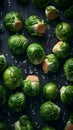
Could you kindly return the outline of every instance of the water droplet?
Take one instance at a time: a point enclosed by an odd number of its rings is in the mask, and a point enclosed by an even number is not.
[[[24,60],[23,63],[24,64],[28,61]]]
[[[8,55],[6,52],[5,56],[7,57]]]
[[[27,69],[24,69],[25,74],[29,73],[28,72]]]
[[[33,74],[33,70],[30,69],[29,72],[29,74]]]
[[[12,127],[14,127],[14,124],[11,124]]]
[[[42,75],[43,80],[46,78],[44,77],[46,76]]]
[[[38,74],[38,71],[34,72],[37,74]]]
[[[11,114],[12,113],[8,112],[8,116],[11,116]]]
[[[34,115],[36,115],[36,112],[31,113]]]
[[[65,115],[66,115],[65,111],[64,114]]]
[[[20,65],[17,66],[20,68]]]
[[[69,82],[65,81],[65,85],[68,85],[68,83]]]
[[[49,24],[47,28],[50,29],[50,28]]]
[[[15,63],[17,63],[17,60],[15,60]]]
[[[14,56],[10,57],[13,59],[14,59]]]
[[[38,125],[37,128],[38,130],[40,127],[40,125]]]
[[[8,5],[11,6],[11,2],[12,1],[8,0]]]

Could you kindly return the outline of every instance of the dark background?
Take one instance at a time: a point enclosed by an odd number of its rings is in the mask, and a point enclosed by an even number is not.
[[[33,99],[28,97],[27,96],[27,100],[26,107],[21,112],[17,113],[12,112],[9,108],[8,105],[7,101],[6,104],[2,106],[0,106],[0,121],[6,122],[10,130],[10,129],[12,130],[14,129],[13,125],[16,120],[22,115],[25,114],[29,115],[29,116],[35,127],[34,129],[36,130],[40,130],[41,128],[47,124],[50,125],[54,126],[56,129],[57,130],[63,130],[64,128],[64,126],[68,119],[69,115],[71,112],[73,108],[71,105],[71,107],[64,105],[60,102],[60,97],[57,98],[56,103],[57,104],[61,107],[61,112],[60,119],[54,122],[48,122],[42,119],[39,113],[39,110],[40,104],[44,102],[45,100],[41,93],[41,95]],[[12,35],[11,33],[6,30],[4,26],[3,27],[2,32],[0,35],[0,54],[4,54],[7,60],[8,64],[8,66],[15,65],[19,67],[22,71],[24,78],[24,80],[26,76],[30,74],[34,74],[39,76],[42,87],[48,82],[53,81],[57,83],[59,89],[64,85],[70,84],[66,80],[63,73],[63,65],[66,59],[64,60],[60,60],[60,66],[59,70],[55,73],[51,74],[44,74],[42,70],[42,66],[41,65],[37,66],[32,65],[28,60],[28,59],[25,52],[22,56],[16,56],[12,55],[8,48],[7,44],[7,40],[10,35]],[[6,13],[12,11],[16,11],[20,12],[23,17],[24,21],[28,16],[33,15],[37,15],[46,20],[45,18],[44,11],[44,10],[37,9],[36,7],[32,5],[31,1],[26,5],[21,5],[15,0],[3,0],[3,2],[4,3],[0,4],[0,23],[3,24],[3,18]],[[25,35],[28,39],[29,40],[29,44],[34,42],[38,42],[39,43],[44,47],[45,51],[46,54],[51,53],[52,48],[56,43],[58,41],[55,36],[54,32],[54,28],[56,25],[57,24],[62,21],[66,21],[72,25],[72,20],[66,20],[63,16],[63,10],[61,10],[59,18],[54,22],[49,23],[46,35],[44,37],[36,38],[32,37],[23,29],[20,33]],[[72,57],[73,53],[73,41],[72,41],[69,43],[71,48],[70,55],[69,57]],[[2,77],[2,74],[0,74],[0,84],[4,85],[3,84]],[[10,95],[10,93],[14,93],[15,91],[12,91],[12,92],[8,90],[8,94]],[[18,91],[22,91],[21,88],[19,90],[15,90]]]

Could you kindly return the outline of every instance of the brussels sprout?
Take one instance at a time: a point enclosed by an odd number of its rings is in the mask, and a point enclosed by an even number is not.
[[[44,20],[43,20],[39,17],[35,15],[31,15],[33,16],[29,16],[25,21],[24,24],[25,28],[28,32],[29,33],[31,34],[29,35],[36,36],[41,36],[45,34],[46,32],[47,25],[46,24]]]
[[[23,21],[21,16],[20,13],[16,12],[10,12],[6,14],[4,18],[4,24],[8,30],[13,32],[17,32],[21,30],[23,25]]]
[[[33,97],[37,96],[40,92],[41,91],[41,87],[40,82],[38,76],[34,75],[30,75],[28,76],[27,76],[23,83],[24,84],[23,89],[24,93],[29,96]]]
[[[13,111],[18,112],[22,110],[24,108],[26,100],[25,96],[22,92],[18,92],[18,93],[13,94],[9,97],[8,104],[9,106]]]
[[[73,58],[69,58],[68,61],[67,59],[64,65],[64,73],[66,77],[67,80],[69,81],[73,81]]]
[[[73,102],[73,85],[69,85],[67,86],[63,86],[60,90],[60,96],[62,103],[67,104],[72,104]]]
[[[30,0],[16,0],[22,4],[27,4],[29,1]]]
[[[3,122],[0,122],[0,130],[8,130],[8,129],[7,125]]]
[[[42,68],[44,72],[45,73],[52,72],[56,72],[57,71],[59,67],[59,63],[55,55],[53,54],[50,54],[46,55],[46,56],[43,62]]]
[[[4,104],[6,101],[6,97],[7,93],[5,89],[1,84],[0,86],[0,105]]]
[[[42,130],[56,130],[56,129],[50,126],[45,126],[47,127],[42,128]]]
[[[55,31],[57,39],[64,41],[66,41],[66,42],[71,40],[71,39],[73,35],[73,30],[70,24],[63,22],[61,23],[60,23],[56,26]]]
[[[67,57],[68,56],[70,51],[70,47],[68,43],[67,42],[59,41],[53,48],[52,50],[55,55],[59,58],[63,59]]]
[[[52,102],[49,101],[44,103],[40,106],[40,113],[41,115],[45,120],[52,121],[59,119],[60,113],[60,109],[57,105]]]
[[[73,114],[72,112],[67,122],[64,130],[73,130]]]
[[[73,16],[73,5],[67,9],[64,13],[64,17],[67,18],[72,18]]]
[[[32,3],[38,8],[45,8],[50,2],[50,0],[32,0]]]
[[[11,66],[9,67],[4,71],[3,78],[4,84],[10,89],[15,89],[21,86],[23,82],[23,77],[21,71],[18,67],[15,66]]]
[[[33,43],[29,45],[27,49],[27,55],[31,63],[35,65],[41,64],[44,58],[45,54],[44,50],[40,44],[36,43]]]
[[[45,10],[45,14],[48,20],[55,20],[58,16],[59,12],[58,8],[57,10],[54,6],[47,6]]]
[[[33,128],[32,124],[28,118],[28,116],[26,115],[24,115],[20,117],[18,121],[16,121],[14,125],[15,129],[13,130],[33,130]]]
[[[0,55],[0,72],[3,72],[7,66],[7,62],[5,56],[4,55]]]
[[[8,42],[8,47],[9,47],[11,52],[14,54],[20,54],[24,52],[28,44],[28,41],[25,36],[21,35],[11,35],[13,36],[9,37],[8,41],[7,44]]]
[[[54,82],[50,82],[46,84],[43,88],[43,93],[46,98],[50,100],[55,100],[57,96],[59,91],[58,90],[57,86]]]
[[[54,0],[57,6],[62,7],[63,8],[68,7],[73,4],[73,1],[71,0]]]

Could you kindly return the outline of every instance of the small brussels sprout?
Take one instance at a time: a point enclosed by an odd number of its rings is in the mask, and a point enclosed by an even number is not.
[[[73,35],[73,30],[70,24],[63,22],[61,23],[60,23],[55,27],[55,31],[57,39],[67,42],[68,41],[70,41]]]
[[[50,126],[45,126],[47,127],[43,127],[42,130],[56,130],[56,129]]]
[[[40,106],[40,113],[41,115],[45,120],[52,121],[59,119],[60,113],[60,109],[57,105],[52,102],[49,101],[44,103]]]
[[[4,71],[3,78],[4,84],[10,89],[15,89],[21,86],[23,82],[23,78],[21,70],[17,67],[15,66],[11,66],[9,67]]]
[[[59,67],[59,63],[55,55],[53,54],[50,54],[46,55],[46,56],[43,62],[42,68],[44,72],[45,73],[52,72],[56,72],[57,71]]]
[[[63,59],[67,57],[68,56],[70,51],[70,47],[68,43],[67,42],[59,41],[53,48],[52,50],[55,55],[59,58]]]
[[[7,93],[5,89],[1,84],[0,86],[0,105],[4,104],[6,101],[6,100]]]
[[[41,91],[41,87],[40,82],[38,76],[34,75],[30,75],[28,76],[27,76],[23,83],[24,84],[23,89],[24,93],[29,96],[33,97],[37,96],[40,92]]]
[[[64,129],[65,130],[73,130],[73,114],[72,112],[68,120]]]
[[[20,117],[18,121],[16,121],[14,125],[15,129],[13,130],[33,130],[33,128],[32,124],[27,115],[24,115]]]
[[[64,75],[65,75],[67,80],[69,81],[73,81],[73,58],[69,58],[68,61],[67,59],[64,65]]]
[[[45,56],[45,54],[44,50],[40,44],[36,43],[33,43],[29,45],[27,49],[27,55],[29,59],[32,64],[37,65],[41,64]]]
[[[24,52],[28,44],[28,41],[25,36],[21,35],[13,35],[11,36],[10,36],[7,43],[8,43],[8,46],[10,50],[13,54],[20,54]]]
[[[52,101],[56,99],[59,91],[58,92],[58,87],[57,86],[54,82],[50,82],[48,83],[43,87],[43,91],[44,97],[45,97],[50,100],[52,100]]]
[[[18,93],[13,94],[9,97],[8,104],[9,106],[13,111],[18,112],[22,110],[24,108],[26,100],[25,96],[22,92],[18,92]]]
[[[58,8],[57,10],[54,6],[47,6],[45,10],[45,13],[47,20],[55,20],[58,16],[59,12]]]
[[[50,0],[32,0],[32,3],[38,8],[45,8],[50,2]]]
[[[64,17],[68,19],[72,19],[73,15],[73,5],[70,7],[66,10],[65,9],[64,16]]]
[[[71,0],[54,0],[57,6],[61,7],[65,9],[67,7],[68,7],[73,4],[73,1]]]
[[[30,1],[28,0],[16,0],[20,3],[22,4],[26,4]]]
[[[72,104],[73,102],[73,85],[69,85],[67,86],[63,86],[60,90],[60,96],[62,103],[67,104]]]
[[[8,129],[7,125],[3,122],[0,122],[0,130],[8,130]]]
[[[6,28],[10,31],[15,32],[17,32],[21,30],[23,26],[23,22],[22,17],[20,14],[21,13],[15,12],[10,12],[6,14],[4,18],[4,24]]]
[[[4,55],[0,55],[0,72],[3,72],[7,66],[7,62],[5,56]]]
[[[47,25],[46,24],[44,20],[43,20],[39,17],[35,15],[31,15],[33,16],[29,16],[25,21],[24,24],[25,28],[28,32],[29,33],[31,34],[29,35],[36,36],[41,36],[45,34],[46,32]]]

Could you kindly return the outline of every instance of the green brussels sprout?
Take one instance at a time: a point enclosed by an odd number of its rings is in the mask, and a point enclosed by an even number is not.
[[[72,112],[68,120],[64,129],[65,130],[73,130],[73,114]]]
[[[65,9],[64,16],[64,17],[68,19],[68,18],[71,19],[72,19],[73,15],[73,5],[70,7],[66,10]]]
[[[62,103],[67,104],[72,104],[73,102],[73,85],[69,85],[67,86],[63,86],[60,90],[60,96]]]
[[[50,100],[55,100],[57,97],[59,91],[58,90],[57,86],[54,82],[50,82],[48,83],[43,87],[43,91],[44,97],[45,97]]]
[[[7,93],[5,89],[1,84],[0,86],[0,105],[4,104],[6,101],[6,100]]]
[[[23,22],[22,17],[20,14],[21,13],[15,12],[10,12],[6,14],[4,18],[4,24],[6,28],[10,31],[15,32],[17,32],[21,30],[23,26]]]
[[[73,81],[73,58],[69,58],[68,61],[67,59],[64,65],[64,75],[65,75],[67,80],[69,81]]]
[[[8,46],[10,50],[13,54],[20,54],[24,52],[28,44],[28,41],[25,36],[21,35],[13,35],[11,36],[10,36],[7,43],[8,43]]]
[[[63,8],[68,7],[73,4],[73,1],[71,0],[54,0],[57,6],[62,7]]]
[[[14,66],[11,66],[9,67],[4,71],[3,78],[4,83],[6,86],[7,87],[10,89],[15,89],[21,86],[23,82],[23,77],[21,71],[18,67]]]
[[[20,117],[18,121],[16,121],[14,125],[15,129],[13,130],[33,130],[33,128],[32,124],[27,115],[24,115]]]
[[[3,122],[0,122],[0,130],[8,130],[8,129],[7,125]]]
[[[46,55],[46,56],[43,62],[42,68],[44,72],[45,73],[52,72],[56,72],[57,71],[59,67],[59,63],[55,55],[53,54],[50,54]]]
[[[33,43],[29,45],[27,49],[27,55],[29,59],[32,64],[37,65],[41,64],[45,56],[45,54],[44,50],[40,44],[36,43]]]
[[[44,103],[40,106],[40,114],[45,120],[52,121],[59,119],[60,113],[60,108],[55,104],[52,102],[48,101]]]
[[[4,55],[0,55],[0,72],[3,72],[7,66],[7,62],[5,56]]]
[[[25,96],[22,92],[18,92],[18,93],[13,94],[9,97],[8,104],[9,106],[13,111],[18,112],[22,110],[24,108],[26,100]]]
[[[33,16],[29,16],[25,21],[24,24],[25,28],[31,36],[41,36],[45,34],[46,32],[47,25],[46,24],[44,20],[39,17],[35,15],[31,15]]]
[[[29,96],[33,97],[37,96],[40,92],[41,91],[41,87],[40,82],[38,76],[34,75],[30,75],[28,76],[27,76],[23,83],[24,84],[23,89],[24,93]]]
[[[52,50],[55,55],[59,58],[63,59],[67,57],[68,56],[70,51],[70,47],[68,43],[67,42],[59,41],[53,48]]]
[[[73,30],[70,24],[63,22],[61,23],[60,23],[55,27],[55,31],[57,39],[67,42],[70,41],[73,35]]]
[[[42,130],[56,130],[56,129],[50,126],[45,126],[47,127],[43,127]]]
[[[16,0],[22,4],[27,4],[29,1],[30,0]]]
[[[32,0],[32,3],[38,8],[45,8],[50,2],[50,0]]]
[[[59,10],[57,9],[53,6],[47,6],[45,10],[45,13],[47,20],[55,20],[58,16],[59,14]]]

